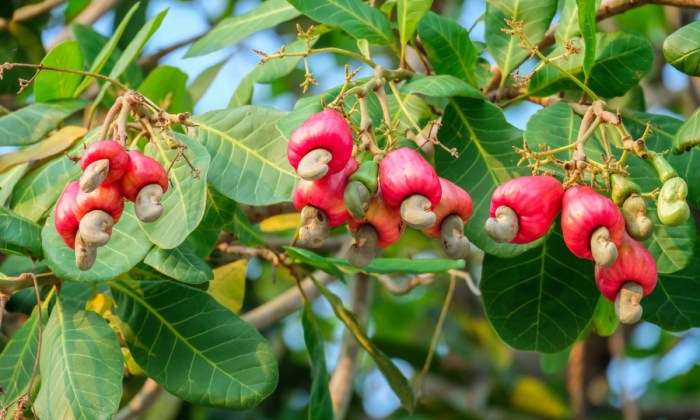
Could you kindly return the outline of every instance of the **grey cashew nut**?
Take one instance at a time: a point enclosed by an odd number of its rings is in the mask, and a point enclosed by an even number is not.
[[[607,228],[602,226],[595,229],[592,234],[590,242],[591,246],[591,253],[596,264],[606,267],[611,267],[616,260],[618,253],[615,245],[611,240],[610,234]]]
[[[312,205],[306,205],[301,212],[302,226],[299,230],[299,239],[303,245],[313,248],[319,248],[328,237],[330,233],[330,225],[328,217],[324,211]]]
[[[86,167],[80,178],[79,184],[80,188],[83,192],[88,193],[93,191],[100,186],[107,177],[109,173],[109,159],[101,159],[93,162]]]
[[[97,247],[93,245],[89,244],[82,239],[80,231],[76,234],[75,245],[75,262],[77,267],[82,271],[86,271],[90,269],[94,264],[96,260],[96,251]]]
[[[436,216],[431,210],[432,203],[424,195],[414,194],[403,200],[400,207],[401,216],[407,225],[419,230],[428,228],[434,225],[436,221]]]
[[[161,199],[163,195],[163,191],[160,185],[156,184],[150,184],[141,188],[134,202],[135,213],[138,219],[147,223],[153,222],[159,219],[163,212],[163,208],[161,203]]]
[[[358,220],[363,220],[368,209],[371,196],[370,192],[366,186],[360,181],[350,181],[344,191],[344,202],[348,211],[353,219]]]
[[[622,286],[616,297],[615,304],[615,313],[622,324],[632,324],[636,322],[642,317],[643,309],[640,303],[643,296],[643,288],[641,284],[633,281],[627,281]]]
[[[651,219],[646,216],[647,207],[643,198],[636,194],[631,194],[624,202],[621,209],[625,222],[625,228],[628,234],[634,239],[641,242],[649,238],[653,234],[654,225]]]
[[[495,217],[491,217],[486,221],[485,228],[488,235],[497,242],[509,242],[515,238],[519,230],[519,222],[518,217],[514,210],[507,206],[499,206],[496,210]]]
[[[83,216],[80,222],[79,228],[80,236],[84,242],[95,247],[100,247],[106,245],[110,239],[111,235],[110,232],[114,224],[113,218],[107,213],[101,210],[92,210]]]
[[[359,226],[355,235],[354,242],[348,251],[348,259],[351,264],[357,267],[365,267],[370,263],[376,254],[378,247],[378,235],[376,230],[370,223],[366,223]]]
[[[464,223],[460,216],[456,214],[452,214],[443,219],[441,226],[441,239],[446,255],[454,259],[462,259],[468,257],[470,250],[470,243],[468,239],[464,234]]]
[[[329,169],[328,164],[332,159],[332,155],[328,150],[319,148],[320,149],[315,149],[306,154],[300,161],[297,168],[297,172],[301,178],[310,181],[318,180],[326,175]]]

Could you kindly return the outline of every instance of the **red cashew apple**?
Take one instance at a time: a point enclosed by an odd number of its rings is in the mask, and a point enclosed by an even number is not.
[[[651,293],[657,282],[657,269],[655,260],[643,244],[633,239],[625,233],[621,244],[618,248],[618,256],[614,264],[609,267],[595,266],[595,277],[598,288],[607,299],[615,302],[616,314],[622,323],[633,323],[639,320],[642,314],[642,308],[640,304],[641,298]]]
[[[342,171],[315,181],[300,180],[294,191],[292,199],[295,207],[301,214],[303,224],[299,231],[299,240],[308,247],[319,247],[328,236],[331,228],[339,225],[348,220],[349,216],[344,201],[344,192],[349,177],[358,167],[357,161],[351,157]]]
[[[396,242],[400,237],[405,229],[405,224],[401,218],[399,208],[388,205],[383,198],[381,188],[371,199],[363,220],[356,220],[351,217],[348,221],[348,227],[355,236],[354,243],[348,251],[348,259],[354,265],[360,267],[366,266],[374,257],[377,250],[388,246]]]
[[[121,216],[124,208],[124,204],[119,186],[115,183],[101,185],[90,193],[86,193],[82,191],[77,192],[74,208],[75,216],[80,222],[79,231],[83,241],[87,244],[97,247],[105,245],[109,241],[111,234],[113,225],[117,223]]]
[[[593,260],[599,265],[609,267],[614,263],[617,257],[617,248],[621,244],[625,228],[625,221],[618,207],[609,199],[599,194],[589,186],[574,186],[565,191],[562,202],[562,213],[561,222],[564,240],[568,248],[578,257]]]
[[[304,180],[311,181],[320,179],[327,175],[332,175],[343,170],[351,156],[353,144],[352,132],[350,126],[340,113],[330,108],[309,117],[306,121],[293,132],[289,140],[287,152],[288,159],[291,165]]]
[[[84,172],[80,179],[80,188],[85,192],[90,192],[103,183],[110,183],[118,181],[122,176],[127,168],[128,156],[126,151],[122,145],[115,141],[109,140],[104,140],[93,143],[87,147],[82,156],[80,161],[80,165]]]
[[[464,226],[468,221],[472,214],[473,210],[473,203],[471,198],[467,192],[450,181],[443,178],[439,178],[442,191],[442,196],[439,204],[435,207],[434,212],[436,217],[436,221],[434,225],[422,230],[426,235],[441,240],[445,253],[450,257],[456,259],[464,258],[468,255],[470,248],[470,244],[464,233]]]
[[[508,181],[501,185],[494,191],[490,206],[490,217],[486,223],[485,228],[490,237],[499,242],[508,242],[516,244],[522,244],[529,243],[543,236],[549,229],[562,206],[562,198],[564,191],[562,184],[552,176],[523,176]]]
[[[432,211],[439,203],[442,195],[442,191],[438,177],[433,167],[417,152],[409,148],[400,148],[389,153],[382,159],[379,165],[379,186],[383,191],[384,200],[391,206],[400,207],[401,217],[409,226],[418,229],[424,229],[434,225],[436,218]]]
[[[76,236],[79,226],[79,221],[75,215],[74,210],[76,196],[80,188],[79,181],[73,181],[66,186],[55,207],[55,216],[54,223],[57,231],[66,245],[74,250]]]
[[[138,151],[128,151],[129,159],[126,170],[119,183],[124,198],[135,203],[134,207],[136,216],[143,222],[152,222],[160,218],[163,211],[161,200],[163,195],[168,189],[168,178],[167,173],[160,163]]]

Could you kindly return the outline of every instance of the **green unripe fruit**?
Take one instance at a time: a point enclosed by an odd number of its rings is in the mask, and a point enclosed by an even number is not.
[[[619,207],[622,207],[626,199],[631,195],[640,193],[640,187],[634,182],[622,175],[614,174],[610,178],[612,187],[611,198],[615,205]]]
[[[355,181],[362,182],[373,197],[376,194],[378,186],[378,165],[372,160],[367,160],[361,164],[357,171],[354,172],[349,178],[350,182]]]
[[[688,193],[688,188],[686,183],[681,177],[676,177],[668,180],[664,183],[659,194],[657,211],[659,219],[662,223],[668,226],[678,226],[683,224],[688,219],[690,212],[688,204],[685,200]]]
[[[670,164],[662,155],[658,154],[651,154],[651,162],[658,174],[660,180],[663,185],[669,180],[673,178],[678,176],[674,168]]]

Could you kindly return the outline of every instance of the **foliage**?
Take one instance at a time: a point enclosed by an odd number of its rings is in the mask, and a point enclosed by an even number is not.
[[[700,327],[699,301],[700,117],[696,79],[693,94],[664,101],[675,117],[652,103],[665,88],[659,77],[662,60],[691,77],[700,77],[700,22],[660,29],[619,19],[614,29],[596,24],[600,0],[486,0],[480,19],[455,18],[449,11],[469,6],[461,1],[266,0],[240,14],[233,0],[205,35],[187,41],[185,58],[221,54],[215,63],[193,80],[185,70],[165,63],[146,46],[160,36],[177,43],[162,27],[169,25],[168,9],[147,16],[148,2],[123,4],[109,36],[72,21],[95,2],[71,0],[60,19],[34,8],[42,2],[14,1],[0,10],[0,273],[0,354],[0,419],[13,410],[42,418],[108,418],[133,409],[127,404],[146,377],[191,406],[250,411],[254,416],[279,415],[294,405],[291,391],[304,391],[304,415],[314,419],[360,415],[361,405],[333,389],[334,380],[345,380],[352,394],[353,377],[334,379],[335,354],[328,344],[331,329],[336,340],[344,330],[341,359],[358,365],[361,383],[369,384],[372,369],[385,380],[397,408],[433,417],[448,413],[489,417],[493,405],[509,414],[561,417],[582,410],[533,377],[513,376],[512,351],[542,352],[543,371],[557,373],[597,336],[622,335],[611,303],[601,298],[594,279],[594,262],[577,258],[567,248],[557,221],[544,237],[528,244],[497,243],[485,230],[494,190],[508,180],[532,173],[552,174],[568,186],[585,182],[609,198],[611,173],[636,182],[655,228],[644,244],[654,258],[659,275],[657,288],[644,301],[643,328],[658,328],[658,352],[667,351],[684,340],[670,333]],[[349,230],[338,226],[322,248],[312,251],[298,243],[299,220],[290,204],[299,177],[286,158],[289,136],[303,121],[326,106],[340,111],[353,129],[359,159],[373,153],[375,161],[398,146],[418,149],[439,174],[470,193],[475,211],[464,228],[472,253],[461,260],[446,259],[439,242],[411,229],[363,268],[346,259]],[[142,222],[129,202],[92,268],[83,272],[55,228],[54,207],[66,184],[82,175],[74,160],[101,136],[126,140],[126,147],[152,157],[168,171],[169,187],[162,200],[163,214],[155,223]],[[221,91],[229,106],[213,110],[205,103],[217,79],[226,78],[229,47],[249,50],[253,41],[274,33],[277,51],[259,51],[261,62]],[[664,225],[657,216],[658,192],[669,178],[683,178],[691,217],[675,226]],[[479,381],[463,383],[468,374],[488,378],[488,396],[468,407],[436,389],[441,380],[464,394]],[[445,279],[465,278],[476,295],[445,302]],[[41,39],[58,19],[73,39],[46,46]],[[521,125],[513,120],[526,101],[539,105]],[[301,352],[283,340],[293,322],[301,339]],[[374,296],[354,290],[358,283],[376,284]],[[658,9],[631,2],[634,13],[660,13]],[[317,295],[331,306],[325,312],[311,300]],[[2,317],[25,313],[13,327]],[[372,391],[361,391],[365,404],[372,400]],[[431,341],[424,331],[440,326]],[[343,299],[346,288],[354,289],[352,300]],[[450,371],[448,354],[460,366]],[[301,308],[301,318],[284,318]],[[439,361],[430,366],[437,345]],[[546,409],[531,402],[548,401]]]

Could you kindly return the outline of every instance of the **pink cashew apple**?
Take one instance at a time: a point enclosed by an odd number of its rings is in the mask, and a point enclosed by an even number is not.
[[[329,175],[335,174],[343,170],[351,156],[353,145],[352,131],[348,123],[338,111],[327,109],[310,117],[293,132],[289,139],[287,153],[289,162],[302,179],[309,181],[317,180]]]
[[[622,242],[623,235],[625,231],[625,222],[619,208],[609,199],[599,194],[589,186],[574,186],[565,191],[562,202],[562,213],[561,222],[564,240],[567,246],[573,254],[581,258],[594,260],[596,264],[608,267],[612,265],[617,257],[617,248]]]
[[[364,220],[356,220],[351,217],[348,221],[348,227],[355,236],[355,241],[348,253],[348,259],[353,265],[361,267],[367,265],[374,257],[377,250],[388,246],[396,242],[402,234],[406,226],[401,217],[399,208],[388,205],[383,198],[381,189],[370,199]]]
[[[90,192],[103,183],[110,183],[118,181],[122,176],[127,168],[128,156],[126,151],[122,145],[115,141],[109,140],[104,140],[93,143],[86,148],[80,160],[80,165],[84,172],[80,179],[80,188],[85,192]]]
[[[75,215],[74,209],[76,196],[80,188],[79,181],[73,181],[66,186],[55,207],[55,212],[54,223],[57,231],[66,245],[74,250],[76,236],[79,226],[79,221]]]
[[[625,232],[622,242],[618,248],[618,256],[615,262],[609,267],[595,266],[595,277],[597,285],[602,294],[609,300],[615,302],[616,313],[622,323],[633,323],[639,320],[642,314],[642,308],[640,304],[641,298],[652,292],[657,282],[658,274],[655,260],[643,244],[633,239]]]
[[[508,242],[516,244],[522,244],[529,243],[543,236],[549,229],[562,206],[562,198],[564,191],[562,184],[552,176],[523,176],[508,181],[501,185],[494,191],[490,206],[490,217],[486,223],[485,228],[490,237],[499,242]]]
[[[441,240],[445,253],[450,257],[456,259],[464,258],[468,255],[470,247],[469,241],[464,234],[464,225],[467,223],[473,212],[473,203],[471,198],[467,192],[450,181],[440,177],[439,179],[442,191],[441,200],[434,210],[436,221],[434,225],[422,230],[426,235]]]
[[[438,177],[433,167],[415,150],[408,148],[399,148],[386,155],[379,164],[379,187],[383,192],[384,199],[389,206],[400,207],[401,217],[409,226],[418,229],[425,229],[435,224],[436,217],[432,210],[439,204],[442,195],[442,191]]]
[[[344,191],[349,177],[358,167],[357,161],[351,157],[342,171],[315,181],[300,180],[294,191],[292,198],[295,208],[300,211],[303,224],[299,231],[299,237],[302,243],[310,247],[319,247],[328,236],[331,228],[339,225],[347,221],[349,217],[344,201]]]

